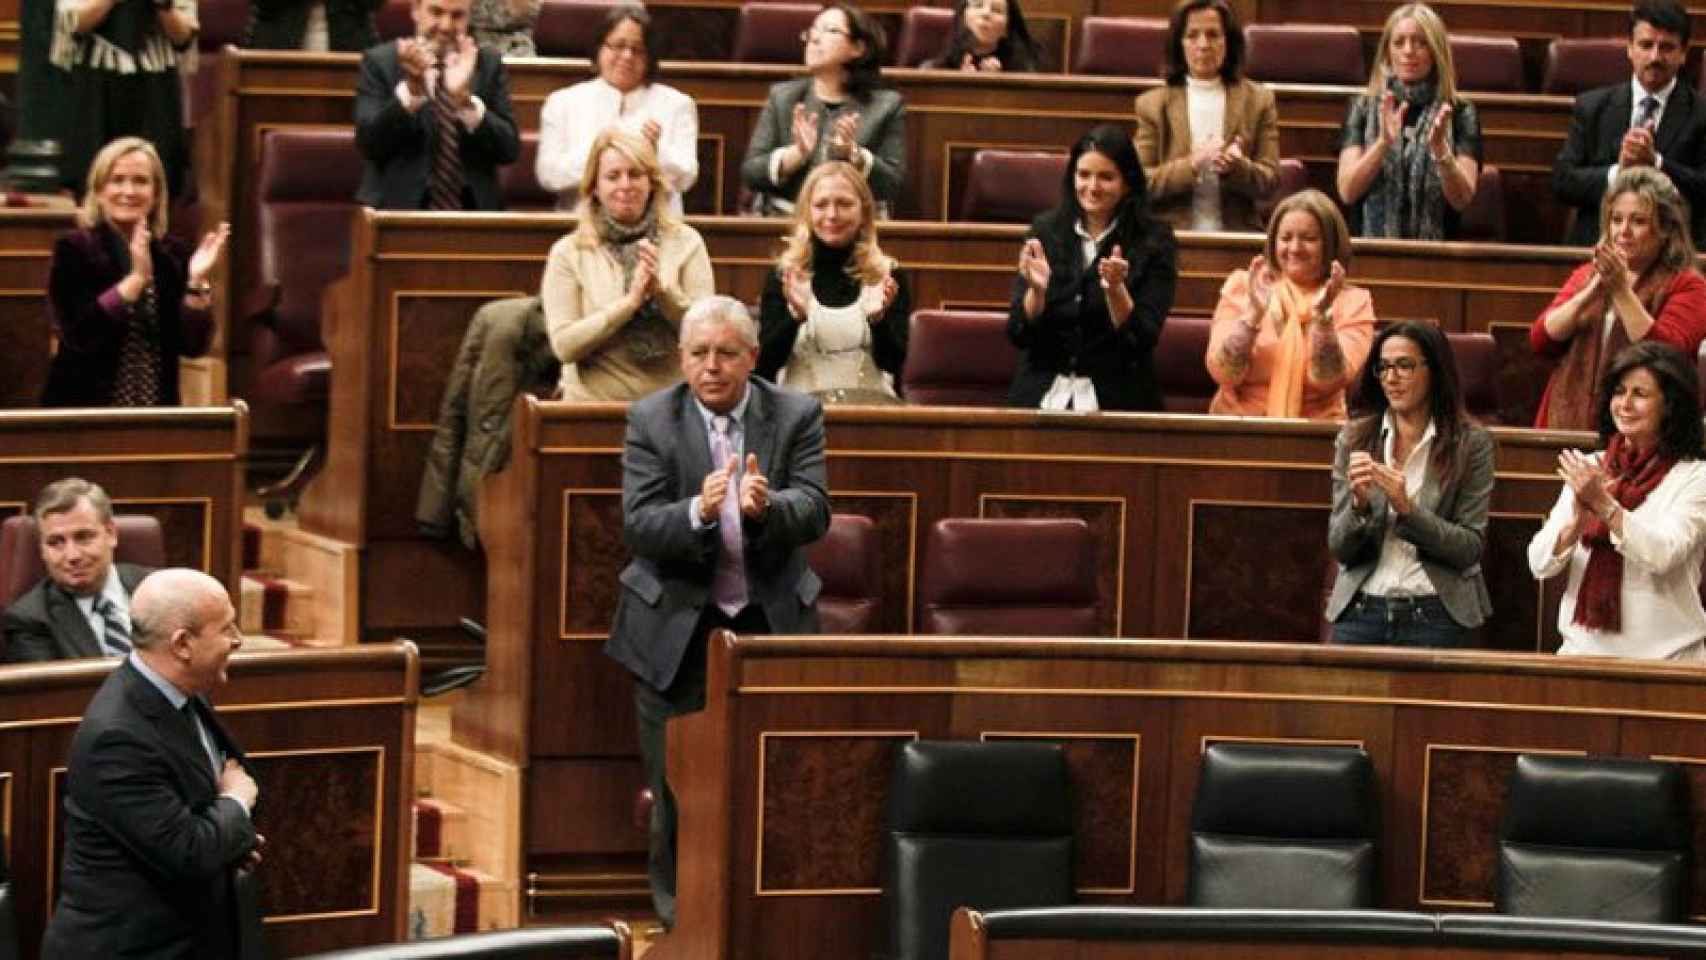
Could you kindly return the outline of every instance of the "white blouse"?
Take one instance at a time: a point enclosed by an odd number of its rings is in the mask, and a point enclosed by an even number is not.
[[[543,108],[535,176],[543,188],[558,193],[560,209],[573,207],[594,139],[611,125],[638,135],[648,120],[657,122],[661,129],[657,150],[663,178],[674,188],[669,208],[678,215],[683,211],[681,195],[692,188],[698,177],[697,144],[699,126],[696,103],[690,97],[669,86],[654,82],[623,94],[599,77],[551,93]]]
[[[1606,655],[1650,659],[1706,660],[1706,613],[1700,598],[1701,573],[1706,554],[1706,460],[1679,461],[1637,509],[1624,511],[1621,534],[1612,533],[1612,543],[1624,559],[1621,599],[1621,632],[1594,631],[1573,623],[1576,602],[1590,552],[1580,541],[1561,556],[1556,555],[1557,540],[1575,510],[1575,496],[1566,483],[1545,523],[1527,548],[1531,571],[1537,579],[1549,579],[1568,568],[1569,579],[1559,612],[1559,629],[1564,641],[1558,654]]]
[[[1193,150],[1197,145],[1224,136],[1226,92],[1221,79],[1202,80],[1187,76],[1187,106]],[[1211,165],[1197,177],[1192,200],[1192,229],[1218,231],[1222,226],[1221,193],[1218,175]]]

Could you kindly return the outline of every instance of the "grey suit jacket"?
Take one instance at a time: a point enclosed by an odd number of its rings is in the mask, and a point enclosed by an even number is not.
[[[1457,455],[1459,477],[1443,489],[1436,471],[1430,470],[1410,515],[1396,519],[1396,535],[1416,546],[1423,570],[1455,622],[1468,629],[1480,626],[1493,609],[1480,566],[1494,477],[1494,441],[1486,429],[1470,424],[1460,434]],[[1391,507],[1379,489],[1371,492],[1368,512],[1358,512],[1352,504],[1347,472],[1349,423],[1339,433],[1335,446],[1329,547],[1341,567],[1324,615],[1335,621],[1376,568]]]
[[[632,404],[628,412],[623,461],[624,538],[634,557],[620,575],[622,588],[606,653],[656,690],[671,686],[707,602],[721,540],[716,526],[693,530],[688,508],[712,468],[707,431],[687,385],[678,383]],[[773,633],[815,632],[815,602],[822,584],[807,564],[803,548],[827,532],[830,516],[825,468],[822,406],[815,398],[774,386],[757,377],[749,380],[750,399],[742,422],[747,453],[755,455],[771,489],[769,507],[762,519],[743,522],[744,556],[750,600],[762,606]]]
[[[0,625],[5,641],[0,651],[0,662],[15,663],[98,657],[107,655],[72,596],[45,578],[7,607]],[[116,568],[126,593],[131,594],[152,569],[127,563],[116,563]]]
[[[770,153],[793,142],[792,119],[794,107],[801,103],[821,116],[825,106],[813,95],[811,77],[803,77],[774,84],[753,130],[742,166],[743,183],[759,196],[776,196],[792,202],[817,159],[804,165],[780,185],[769,180]],[[905,108],[900,93],[887,89],[871,90],[863,100],[850,100],[847,108],[859,111],[860,118],[854,135],[858,145],[871,151],[873,159],[865,178],[877,201],[891,205],[898,199],[906,174]],[[828,129],[821,118],[818,157],[822,155]]]

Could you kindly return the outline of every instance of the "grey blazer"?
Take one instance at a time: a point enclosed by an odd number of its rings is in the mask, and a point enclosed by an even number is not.
[[[1423,570],[1454,621],[1468,630],[1480,626],[1493,609],[1480,566],[1494,477],[1495,446],[1491,435],[1482,427],[1470,423],[1459,435],[1457,458],[1460,473],[1455,482],[1442,489],[1439,477],[1430,469],[1410,516],[1397,518],[1396,535],[1416,546]],[[1341,567],[1325,612],[1327,620],[1336,620],[1377,567],[1390,507],[1386,497],[1380,490],[1371,491],[1367,513],[1354,509],[1347,477],[1349,423],[1339,433],[1335,446],[1329,548]]]
[[[811,168],[823,160],[830,111],[813,94],[810,76],[773,84],[760,115],[755,123],[742,166],[742,179],[746,187],[762,198],[778,197],[792,203]],[[865,176],[877,202],[892,206],[899,196],[906,172],[905,108],[900,93],[882,88],[869,91],[863,99],[849,99],[842,109],[855,110],[861,115],[854,135],[858,145],[872,152],[872,163]],[[819,145],[814,157],[780,185],[771,181],[769,171],[770,153],[793,142],[792,116],[795,105],[801,103],[819,115]]]
[[[677,383],[629,406],[623,456],[623,534],[634,558],[620,574],[620,596],[606,653],[656,690],[670,687],[707,603],[721,540],[716,526],[694,531],[688,511],[712,466],[707,431],[687,385]],[[764,609],[772,633],[809,633],[817,630],[815,603],[822,583],[807,564],[804,547],[823,536],[831,522],[825,466],[822,406],[816,399],[752,378],[747,385],[752,394],[742,421],[747,453],[755,455],[770,487],[769,509],[760,520],[743,522],[744,556],[750,599]]]

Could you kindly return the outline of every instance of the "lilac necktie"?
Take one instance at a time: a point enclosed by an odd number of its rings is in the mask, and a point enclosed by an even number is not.
[[[723,546],[717,560],[712,586],[712,598],[724,614],[732,618],[746,605],[748,597],[745,573],[739,494],[739,481],[742,467],[738,460],[719,514],[719,531]],[[714,470],[721,470],[736,453],[729,433],[730,417],[715,415],[712,419],[711,450]]]

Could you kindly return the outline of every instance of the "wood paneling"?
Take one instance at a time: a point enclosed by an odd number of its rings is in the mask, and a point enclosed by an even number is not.
[[[841,805],[760,803],[750,798],[754,765],[770,769],[778,739],[832,737],[874,745],[902,730],[924,738],[974,740],[1008,730],[1039,738],[1084,736],[1108,749],[1093,762],[1099,774],[1117,768],[1116,732],[1142,738],[1137,814],[1140,883],[1134,893],[1082,893],[1081,902],[1136,905],[1180,904],[1185,892],[1190,811],[1203,743],[1217,740],[1360,743],[1374,762],[1382,808],[1380,846],[1387,866],[1380,905],[1391,910],[1431,910],[1447,894],[1468,910],[1489,881],[1494,855],[1491,831],[1503,808],[1502,775],[1514,750],[1553,750],[1629,756],[1706,756],[1706,696],[1697,667],[1526,654],[1362,649],[1273,644],[872,637],[741,637],[719,634],[711,644],[707,709],[671,725],[671,775],[681,806],[680,896],[676,929],[650,948],[659,960],[811,955],[832,960],[868,956],[882,941],[880,898],[874,894],[766,896],[754,838],[816,835],[825,819],[839,819],[836,843],[823,849],[817,871],[854,867],[859,852],[881,845],[881,826],[870,823],[871,790],[844,788],[853,769],[880,780],[878,761],[791,764],[788,785],[795,797],[839,798]],[[1079,884],[1130,849],[1123,832],[1094,828],[1078,840],[1101,848],[1078,860]],[[1079,793],[1115,805],[1098,776]],[[1148,825],[1166,825],[1153,840]]]
[[[396,941],[405,937],[418,659],[411,644],[390,644],[338,650],[240,653],[231,658],[231,681],[214,695],[223,723],[254,760],[262,793],[255,824],[270,841],[260,876],[267,935],[277,956],[292,956],[355,945]],[[33,956],[49,913],[59,849],[62,817],[57,815],[65,758],[84,706],[115,664],[109,660],[89,660],[0,667],[0,701],[7,705],[0,741],[0,812],[9,813],[7,836],[23,956]]]
[[[0,517],[13,505],[23,510],[47,483],[74,475],[102,484],[120,512],[155,514],[164,526],[167,563],[206,570],[235,591],[241,572],[241,512],[245,488],[243,457],[247,449],[247,408],[240,402],[232,408],[164,408],[137,410],[0,411]]]

